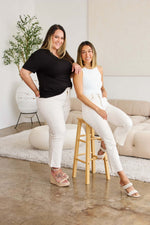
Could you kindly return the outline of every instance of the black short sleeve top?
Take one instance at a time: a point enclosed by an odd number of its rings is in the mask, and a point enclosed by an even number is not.
[[[72,87],[72,84],[70,78],[72,67],[72,66],[71,62],[67,61],[68,60],[62,58],[62,59],[58,58],[49,51],[50,50],[44,49],[39,49],[32,54],[23,66],[23,68],[30,71],[34,73],[36,72],[38,77],[39,85],[40,97],[46,98],[61,94],[67,87]]]

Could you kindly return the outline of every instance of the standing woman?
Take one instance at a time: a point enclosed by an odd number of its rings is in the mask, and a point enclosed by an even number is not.
[[[32,89],[35,94],[37,98],[37,102],[38,108],[45,121],[46,121],[49,127],[49,154],[48,163],[50,167],[50,182],[58,186],[69,186],[68,175],[61,170],[62,151],[64,142],[65,128],[65,123],[70,109],[69,100],[70,97],[69,92],[72,85],[70,77],[73,70],[77,74],[80,70],[80,66],[74,62],[66,50],[66,34],[64,28],[60,25],[54,24],[56,25],[51,26],[47,33],[44,41],[40,49],[34,52],[29,58],[24,65],[20,72],[22,78],[28,86]],[[36,71],[39,83],[39,91],[34,83],[30,75],[30,74],[35,73]]]
[[[77,96],[82,102],[82,114],[83,118],[88,124],[94,128],[96,132],[103,140],[99,151],[98,152],[98,158],[101,159],[103,158],[106,151],[107,151],[110,163],[115,172],[117,172],[120,178],[120,184],[126,192],[128,196],[133,197],[139,197],[139,194],[134,188],[125,174],[122,167],[118,153],[115,140],[121,145],[123,145],[125,141],[128,132],[132,125],[132,122],[128,116],[124,112],[108,103],[107,98],[107,94],[103,82],[103,70],[101,66],[97,66],[96,57],[96,51],[92,43],[86,41],[81,43],[78,49],[77,59],[77,63],[82,67],[82,71],[77,75],[75,74],[73,78],[75,88]],[[113,136],[111,129],[108,123],[108,121],[112,123],[117,126]]]

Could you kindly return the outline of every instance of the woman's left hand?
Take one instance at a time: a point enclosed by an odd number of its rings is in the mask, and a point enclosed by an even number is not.
[[[72,66],[72,72],[76,73],[74,74],[79,74],[81,71],[81,66],[79,64],[75,63],[73,63]]]

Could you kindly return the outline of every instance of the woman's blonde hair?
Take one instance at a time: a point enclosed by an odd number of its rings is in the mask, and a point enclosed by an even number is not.
[[[41,48],[50,50],[52,53],[52,36],[55,32],[55,31],[59,29],[59,30],[63,31],[64,37],[64,41],[62,45],[58,50],[57,53],[59,57],[59,58],[63,58],[66,54],[66,34],[64,29],[61,25],[55,24],[51,26],[48,31],[41,47]]]
[[[96,51],[94,46],[91,42],[87,41],[85,41],[81,43],[78,48],[77,55],[77,63],[82,67],[84,67],[84,63],[81,56],[82,50],[83,47],[87,45],[88,46],[92,49],[93,53],[93,58],[91,64],[91,68],[93,68],[97,66],[97,56]]]

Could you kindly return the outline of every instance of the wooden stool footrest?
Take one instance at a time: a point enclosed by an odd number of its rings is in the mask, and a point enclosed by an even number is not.
[[[75,160],[77,160],[83,163],[85,163],[87,162],[82,160],[78,158]]]

